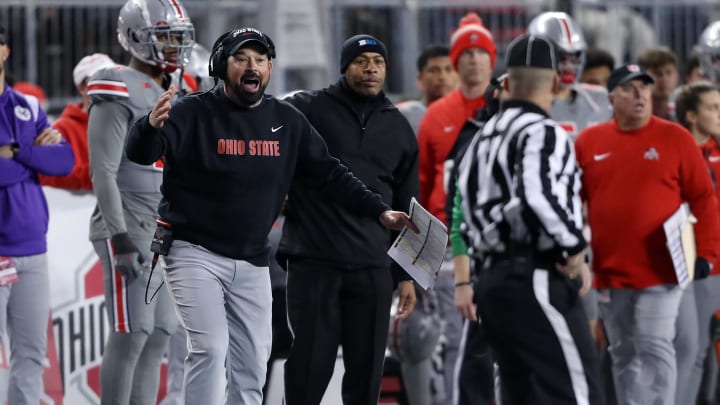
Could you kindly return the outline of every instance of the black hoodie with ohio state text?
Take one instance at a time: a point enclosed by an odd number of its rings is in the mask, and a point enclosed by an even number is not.
[[[165,163],[159,216],[171,224],[176,238],[200,245],[216,253],[230,258],[249,261],[255,265],[267,265],[268,246],[267,236],[292,184],[301,184],[334,200],[355,214],[377,222],[380,214],[389,208],[378,195],[370,191],[336,159],[329,155],[326,144],[304,116],[293,105],[266,95],[260,105],[254,108],[240,108],[225,96],[221,84],[210,91],[187,95],[172,106],[169,118],[162,129],[151,128],[147,116],[136,122],[128,137],[127,154],[129,159],[141,164],[151,163],[163,156]]]

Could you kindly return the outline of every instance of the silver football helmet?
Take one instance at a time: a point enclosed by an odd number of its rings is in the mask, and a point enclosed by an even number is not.
[[[701,74],[716,85],[720,84],[720,21],[715,21],[708,26],[701,34],[698,45],[698,51]]]
[[[178,0],[128,0],[121,9],[118,18],[118,36],[120,44],[136,58],[146,63],[155,65],[167,72],[171,72],[188,63],[194,40],[194,29],[187,12]]]
[[[444,325],[437,308],[437,298],[433,290],[422,293],[422,297],[418,299],[418,304],[413,312],[405,319],[397,319],[397,306],[399,299],[395,296],[391,309],[388,338],[388,347],[392,356],[402,362],[407,361],[417,363],[431,356],[437,347],[444,329]]]
[[[554,41],[560,51],[558,68],[562,86],[570,86],[576,83],[580,79],[585,62],[585,56],[587,45],[582,32],[569,15],[563,12],[544,12],[535,17],[530,23],[528,27],[528,32],[533,35],[544,35]]]

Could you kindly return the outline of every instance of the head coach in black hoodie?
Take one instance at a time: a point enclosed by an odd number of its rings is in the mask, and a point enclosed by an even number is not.
[[[375,222],[351,215],[348,210],[314,190],[304,188],[297,184],[289,192],[287,216],[278,254],[288,269],[287,298],[289,319],[294,341],[285,369],[286,405],[316,405],[320,403],[333,372],[338,346],[342,344],[345,369],[342,387],[344,405],[376,405],[378,399],[388,330],[394,280],[399,282],[400,301],[398,310],[401,318],[408,316],[415,304],[414,288],[406,273],[398,268],[391,270],[391,261],[386,252],[391,242],[391,233]],[[383,92],[387,61],[386,46],[379,40],[369,35],[357,35],[345,40],[340,57],[341,77],[337,83],[318,91],[299,93],[286,100],[302,111],[324,139],[331,154],[336,157],[371,190],[379,194],[390,207],[408,210],[411,198],[419,193],[417,143],[412,128]]]

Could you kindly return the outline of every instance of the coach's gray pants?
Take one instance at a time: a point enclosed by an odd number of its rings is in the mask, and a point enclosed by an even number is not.
[[[661,285],[641,290],[627,289],[608,289],[598,290],[600,315],[606,329],[612,361],[613,376],[618,403],[624,405],[674,405],[677,376],[677,371],[674,345],[675,327],[682,292],[678,286]]]
[[[46,358],[48,321],[50,306],[50,295],[47,254],[12,258],[18,274],[18,281],[14,284],[0,287],[0,327],[4,333],[8,334],[10,342],[10,376],[8,392],[8,403],[14,405],[39,405],[43,390],[43,379],[44,363]]]
[[[272,298],[268,267],[258,267],[241,260],[235,260],[218,255],[200,246],[175,239],[166,260],[165,278],[176,304],[179,319],[187,331],[189,352],[185,364],[185,403],[214,405],[224,403],[235,405],[260,405],[262,401],[262,389],[266,376],[266,368],[272,342],[271,316]],[[225,398],[227,360],[227,398]]]

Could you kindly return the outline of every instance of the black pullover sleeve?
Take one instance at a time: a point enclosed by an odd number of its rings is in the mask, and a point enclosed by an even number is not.
[[[135,122],[128,136],[126,152],[129,160],[142,165],[149,165],[161,158],[164,154],[166,145],[165,139],[162,135],[162,129],[157,129],[151,126],[149,122],[149,115],[147,115]]]

